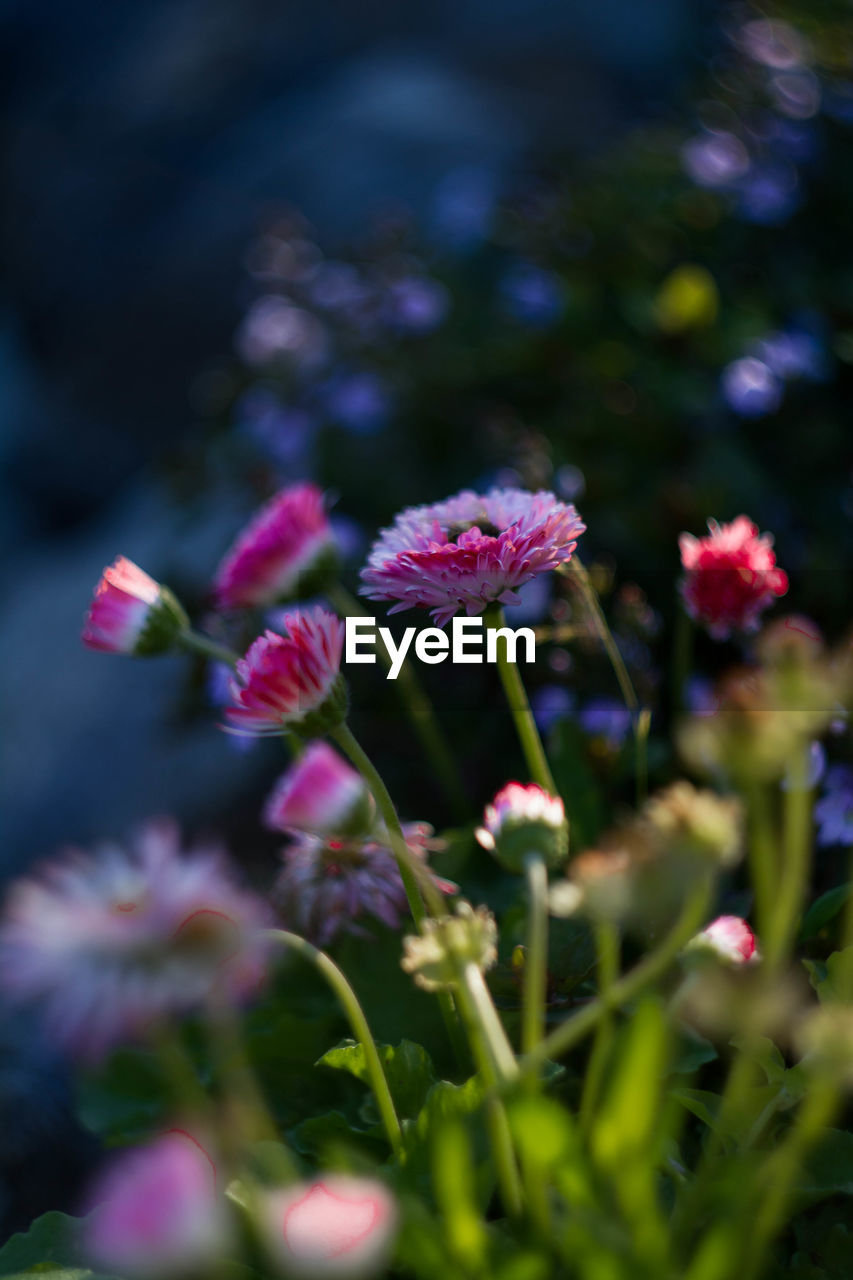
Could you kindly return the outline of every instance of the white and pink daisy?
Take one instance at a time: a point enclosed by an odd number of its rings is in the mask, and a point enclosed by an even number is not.
[[[84,1058],[96,1059],[122,1040],[137,1037],[164,1018],[184,1013],[215,994],[236,1000],[249,994],[261,983],[265,971],[266,945],[259,934],[269,923],[268,909],[257,897],[235,886],[219,849],[201,848],[182,853],[177,825],[167,819],[147,823],[131,849],[106,844],[93,853],[72,850],[64,859],[47,865],[40,873],[12,884],[0,923],[0,985],[15,1003],[35,1003],[55,1041]]]
[[[231,687],[232,705],[226,708],[225,714],[232,729],[253,735],[277,735],[289,729],[306,737],[319,737],[344,720],[346,709],[346,690],[340,671],[345,626],[339,618],[321,606],[314,607],[286,614],[283,619],[284,634],[268,630],[254,641],[244,657],[237,664],[237,677]]]
[[[440,627],[463,608],[468,615],[481,614],[490,604],[519,604],[517,589],[537,575],[568,562],[585,527],[573,506],[561,503],[552,493],[495,488],[482,496],[467,490],[439,503],[403,510],[375,542],[362,572],[363,594],[373,600],[394,601],[391,614],[414,606],[429,610]]]
[[[326,836],[340,836],[364,834],[370,829],[375,816],[375,804],[364,779],[335,750],[322,740],[316,740],[308,745],[303,753],[283,775],[268,799],[264,811],[265,824],[274,830],[311,832]]]
[[[364,919],[369,916],[396,931],[409,916],[409,906],[397,862],[391,850],[379,839],[327,839],[310,833],[297,833],[292,843],[283,852],[284,867],[275,884],[274,897],[285,926],[321,947],[328,946],[341,932],[365,937]],[[407,846],[414,857],[424,861],[433,845],[433,829],[426,823],[403,824]],[[458,887],[448,881],[434,877],[438,890],[451,895]]]
[[[505,865],[515,871],[522,871],[527,856],[540,853],[550,865],[556,865],[566,857],[568,850],[568,831],[563,801],[537,785],[510,782],[497,792],[492,802],[484,809],[484,825],[476,830],[475,835],[481,846],[494,854]]]
[[[735,631],[751,631],[757,628],[761,613],[788,590],[788,576],[776,566],[772,534],[759,535],[757,526],[743,514],[728,524],[720,524],[711,518],[708,522],[709,536],[698,538],[683,532],[679,539],[682,564],[686,572],[680,586],[686,609],[692,618],[704,624],[715,639],[726,639]]]
[[[102,651],[140,656],[152,655],[166,651],[189,625],[186,615],[174,595],[127,558],[119,556],[113,565],[106,568],[96,588],[82,635],[83,643],[90,648]]]
[[[710,950],[727,963],[737,965],[756,962],[760,957],[755,936],[749,924],[742,918],[731,915],[718,917],[688,943],[688,950]]]
[[[321,490],[314,484],[306,482],[282,490],[263,507],[239,536],[221,563],[214,580],[214,596],[219,607],[231,609],[253,606],[264,606],[316,593],[325,575],[336,563],[336,541],[327,517]]]
[[[397,1205],[388,1190],[375,1179],[333,1174],[309,1183],[301,1183],[280,1190],[262,1193],[257,1200],[258,1222],[270,1260],[280,1273],[301,1280],[327,1280],[365,1278],[378,1274],[388,1262],[398,1221]]]
[[[172,1130],[146,1146],[122,1152],[100,1174],[91,1189],[89,1199],[91,1209],[84,1226],[84,1249],[96,1267],[130,1277],[173,1277],[197,1275],[213,1271],[228,1238],[227,1216],[213,1161],[189,1133]]]

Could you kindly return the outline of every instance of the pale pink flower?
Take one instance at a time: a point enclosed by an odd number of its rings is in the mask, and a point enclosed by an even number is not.
[[[389,847],[380,839],[328,839],[308,833],[296,833],[293,841],[283,852],[284,867],[275,884],[274,897],[285,925],[323,948],[343,932],[364,937],[367,931],[361,925],[365,917],[373,917],[392,929],[398,929],[408,916],[409,908],[397,861]],[[408,847],[414,857],[424,860],[432,846],[432,828],[426,823],[407,823],[402,826]],[[435,877],[438,890],[447,893],[456,892],[456,885]]]
[[[537,575],[568,562],[585,527],[575,509],[545,491],[534,493],[509,488],[491,490],[483,496],[467,490],[439,503],[403,510],[375,542],[362,573],[362,593],[372,600],[395,601],[391,614],[415,606],[429,610],[440,627],[462,608],[469,615],[481,614],[490,603],[519,604],[517,589]]]
[[[387,1265],[399,1217],[395,1202],[387,1189],[375,1179],[332,1174],[315,1181],[261,1194],[258,1198],[259,1224],[270,1259],[286,1275],[302,1280],[331,1280],[374,1276]]]
[[[279,831],[301,830],[327,836],[361,834],[368,830],[375,814],[375,806],[364,779],[332,748],[322,740],[316,740],[308,745],[303,753],[282,776],[267,801],[264,812],[266,826]]]
[[[224,712],[234,730],[256,735],[275,735],[289,729],[308,737],[321,736],[344,719],[346,708],[346,691],[340,672],[345,627],[339,618],[319,605],[304,610],[288,613],[283,617],[284,635],[268,630],[256,639],[237,666],[237,678],[231,685],[232,705]]]
[[[91,853],[71,849],[65,858],[12,885],[0,924],[0,984],[15,1003],[36,1003],[54,1040],[84,1058],[97,1058],[123,1039],[136,1037],[162,1018],[188,1011],[216,992],[235,1000],[253,991],[263,979],[267,949],[259,934],[269,923],[268,909],[257,897],[235,886],[219,850],[201,848],[181,853],[178,827],[167,819],[147,823],[130,850],[108,844]]]
[[[223,560],[215,576],[214,593],[218,606],[226,608],[268,605],[313,593],[318,586],[324,570],[333,566],[336,556],[336,542],[325,510],[322,492],[316,485],[306,482],[282,490],[263,507],[239,536]]]
[[[711,518],[708,522],[709,535],[699,539],[688,533],[680,534],[679,544],[685,575],[680,586],[685,606],[692,618],[704,624],[715,639],[727,639],[734,630],[751,631],[757,628],[761,613],[788,590],[788,576],[776,566],[772,534],[759,535],[757,526],[742,514],[730,523],[721,525]]]
[[[141,656],[162,652],[171,647],[179,632],[188,626],[188,619],[173,595],[130,560],[120,555],[113,565],[105,569],[95,591],[82,635],[83,642],[89,648],[109,652]]]
[[[88,1198],[92,1207],[84,1227],[84,1250],[96,1266],[129,1277],[152,1278],[195,1275],[212,1272],[228,1240],[227,1215],[212,1160],[190,1134],[173,1129],[146,1146],[122,1152],[98,1176]]]
[[[755,935],[747,922],[742,918],[735,916],[721,916],[708,925],[688,944],[690,949],[710,949],[722,959],[736,965],[758,961],[759,955]]]
[[[568,851],[568,833],[563,799],[552,795],[536,784],[510,782],[501,789],[484,811],[484,825],[475,831],[476,840],[512,870],[522,871],[528,854],[541,854],[549,864],[556,864],[564,859]]]

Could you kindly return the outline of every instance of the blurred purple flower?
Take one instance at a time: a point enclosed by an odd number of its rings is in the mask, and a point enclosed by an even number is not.
[[[328,335],[324,325],[317,317],[280,295],[265,295],[254,302],[245,316],[236,336],[236,345],[239,355],[252,367],[263,367],[283,359],[304,370],[316,370],[326,362],[329,352]]]
[[[391,409],[391,399],[388,389],[378,376],[368,371],[357,371],[340,375],[325,387],[325,406],[331,420],[356,435],[370,435],[380,430],[386,425]]]
[[[241,397],[236,406],[237,428],[254,441],[274,463],[287,468],[291,479],[309,470],[313,443],[318,424],[306,409],[282,404],[274,393],[264,388],[254,388]]]
[[[739,212],[746,221],[760,225],[770,226],[782,224],[796,211],[800,204],[797,173],[792,165],[782,162],[766,162],[756,166],[738,184]]]
[[[439,282],[429,277],[410,276],[392,283],[389,291],[387,313],[389,324],[397,330],[415,334],[424,334],[432,331],[440,325],[449,311],[450,301],[447,289]]]
[[[817,843],[822,846],[837,844],[849,847],[853,845],[853,769],[845,765],[831,767],[826,776],[824,794],[815,806],[814,814],[817,825]]]
[[[696,716],[710,716],[716,714],[719,708],[719,701],[712,681],[706,677],[699,675],[693,675],[686,681],[684,692],[685,707],[690,714]]]
[[[534,717],[540,732],[547,733],[559,722],[570,717],[574,713],[576,702],[574,694],[563,686],[551,684],[536,689],[531,695],[530,702]]]
[[[545,328],[558,321],[564,309],[563,289],[559,278],[529,262],[519,261],[507,270],[500,284],[500,290],[504,308],[517,320],[526,325],[538,328]]]
[[[721,381],[723,396],[731,409],[742,417],[759,417],[775,412],[782,402],[783,390],[781,380],[764,362],[753,357],[744,357],[731,362],[723,371]]]
[[[756,354],[765,365],[780,378],[789,379],[804,378],[815,381],[821,381],[827,374],[827,358],[824,348],[816,336],[803,330],[790,329],[769,333],[756,344]]]
[[[584,731],[594,737],[604,738],[611,750],[618,750],[623,744],[631,728],[631,713],[619,699],[607,697],[590,699],[580,711],[579,721]]]
[[[430,221],[434,238],[448,249],[458,251],[470,250],[484,240],[488,232],[496,200],[496,176],[488,169],[476,166],[461,166],[450,171],[439,183],[434,193]]]
[[[744,144],[733,134],[726,132],[700,134],[688,140],[681,149],[682,164],[688,175],[699,185],[713,187],[727,186],[746,174],[750,166],[750,159]]]

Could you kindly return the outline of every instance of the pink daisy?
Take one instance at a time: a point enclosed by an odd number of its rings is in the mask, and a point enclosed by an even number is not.
[[[365,937],[366,931],[360,923],[363,917],[371,916],[392,929],[398,929],[409,914],[408,902],[396,860],[390,849],[379,839],[327,839],[310,833],[297,833],[292,843],[283,852],[284,867],[276,882],[274,895],[285,926],[323,948],[343,932]],[[408,823],[402,827],[410,853],[424,861],[433,844],[431,827],[424,823]],[[436,886],[444,893],[455,893],[457,886],[447,881],[436,878]]]
[[[224,711],[233,729],[255,735],[277,735],[289,729],[306,737],[321,736],[344,719],[346,708],[346,689],[339,671],[343,648],[344,626],[340,619],[319,605],[287,614],[283,617],[284,635],[268,630],[251,645],[244,658],[237,663],[237,678],[231,685],[232,704]]]
[[[521,872],[530,853],[540,853],[550,865],[563,861],[568,851],[568,831],[563,801],[533,783],[526,785],[511,781],[501,789],[484,811],[484,825],[475,831],[477,841],[511,869]]]
[[[178,826],[169,820],[155,820],[142,828],[132,850],[106,844],[93,853],[71,850],[64,860],[47,865],[39,875],[13,883],[0,924],[0,984],[14,1001],[39,1005],[49,1033],[62,1045],[85,1058],[98,1058],[119,1041],[140,1035],[156,1020],[190,1010],[216,991],[236,1000],[257,988],[265,973],[266,946],[258,935],[269,923],[267,908],[253,895],[234,886],[220,850],[198,849],[181,853]]]
[[[119,556],[113,565],[105,569],[95,591],[82,635],[83,642],[87,647],[101,651],[142,656],[160,653],[170,648],[180,631],[188,627],[188,620],[182,608],[169,590],[158,583],[129,559]]]
[[[219,1259],[228,1236],[225,1210],[212,1160],[190,1134],[174,1129],[146,1146],[121,1152],[101,1173],[90,1190],[91,1209],[84,1225],[84,1249],[96,1266],[131,1277],[178,1276],[208,1273]]]
[[[282,1273],[305,1280],[333,1280],[377,1275],[387,1264],[397,1224],[398,1215],[394,1199],[385,1187],[375,1179],[333,1174],[320,1179],[261,1194],[258,1199],[259,1225],[271,1260]]]
[[[303,753],[280,779],[265,805],[264,820],[270,828],[281,831],[300,830],[325,835],[363,834],[370,828],[375,814],[375,806],[364,779],[341,756],[322,740],[316,740],[308,745]]]
[[[336,543],[325,509],[321,490],[312,483],[302,483],[281,491],[264,506],[239,536],[223,560],[215,576],[214,591],[217,604],[223,608],[263,606],[315,593],[321,583],[325,571],[334,566],[336,559]]]
[[[688,944],[690,949],[708,949],[714,952],[723,960],[736,965],[753,962],[760,958],[754,933],[748,923],[742,918],[734,916],[721,916],[708,925]]]
[[[683,532],[679,539],[682,564],[686,572],[680,587],[689,616],[705,625],[715,639],[727,639],[734,630],[751,631],[757,628],[760,614],[788,590],[788,576],[776,566],[772,534],[759,535],[757,526],[743,514],[729,524],[720,525],[713,518],[708,521],[709,535],[700,539]]]
[[[440,627],[463,608],[469,616],[481,613],[490,603],[518,604],[516,589],[539,574],[568,562],[585,527],[573,506],[562,503],[550,492],[531,493],[509,488],[491,490],[483,496],[466,490],[443,502],[404,510],[375,542],[362,573],[363,594],[374,600],[395,601],[391,614],[415,606],[429,610]]]

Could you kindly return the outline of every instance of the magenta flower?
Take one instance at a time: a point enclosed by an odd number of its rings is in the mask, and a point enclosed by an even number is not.
[[[462,608],[469,615],[481,614],[490,603],[518,604],[516,589],[539,574],[568,562],[585,527],[573,506],[561,503],[551,492],[532,493],[509,488],[492,490],[482,496],[466,490],[443,502],[404,510],[375,542],[362,573],[363,594],[373,600],[394,601],[391,614],[414,606],[429,610],[440,627]]]
[[[171,647],[180,632],[188,627],[188,619],[172,593],[125,557],[119,556],[113,565],[105,569],[97,586],[82,635],[82,640],[87,647],[101,651],[142,656],[160,653]]]
[[[254,642],[237,666],[237,678],[231,685],[232,705],[224,712],[234,730],[256,735],[277,735],[289,729],[306,737],[321,736],[344,719],[346,710],[346,689],[339,671],[343,649],[344,627],[340,619],[320,606],[289,613],[283,617],[284,635],[268,630]]]
[[[709,535],[700,539],[683,532],[679,539],[682,563],[686,572],[681,587],[685,607],[692,618],[703,623],[715,639],[727,639],[734,630],[751,631],[757,628],[760,614],[788,590],[788,576],[777,567],[770,533],[759,536],[757,526],[742,514],[729,524],[720,525],[713,519],[708,521]]]
[[[754,933],[748,923],[742,918],[735,916],[721,916],[708,925],[687,945],[691,949],[709,949],[726,962],[737,965],[756,961],[760,958]]]
[[[313,741],[281,778],[267,801],[264,812],[265,823],[274,830],[311,832],[327,836],[365,834],[371,825],[375,814],[375,806],[364,779],[339,754],[322,740]]]
[[[131,851],[107,844],[93,854],[72,850],[65,859],[48,865],[40,874],[13,884],[0,923],[0,985],[14,1002],[38,1005],[50,1036],[80,1057],[96,1059],[120,1041],[140,1035],[159,1019],[186,1012],[215,992],[236,1000],[256,989],[265,974],[266,945],[258,933],[270,922],[265,904],[233,883],[219,850],[199,849],[181,853],[177,826],[167,819],[147,823]]]
[[[303,1183],[260,1195],[258,1203],[259,1223],[270,1259],[282,1274],[305,1280],[329,1280],[374,1276],[387,1265],[398,1219],[395,1201],[386,1188],[374,1179],[333,1174],[309,1183]]]
[[[223,608],[263,606],[314,593],[322,583],[325,572],[334,567],[336,559],[336,542],[325,511],[322,492],[313,483],[302,483],[281,491],[266,504],[239,536],[223,560],[215,576],[214,591],[217,604]]]
[[[189,1134],[174,1129],[145,1147],[128,1150],[116,1157],[99,1176],[90,1191],[91,1211],[85,1222],[84,1247],[95,1266],[130,1277],[173,1277],[212,1273],[228,1237],[223,1201],[216,1184],[216,1170],[209,1156]]]
[[[341,933],[368,936],[361,923],[364,917],[372,917],[394,930],[398,930],[410,911],[396,859],[390,849],[379,839],[327,839],[308,833],[296,833],[294,840],[283,852],[284,867],[276,882],[274,896],[285,926],[323,948]],[[424,823],[409,823],[403,827],[409,851],[424,861],[432,844],[432,828]],[[443,893],[454,893],[456,885],[436,877],[436,885]]]

